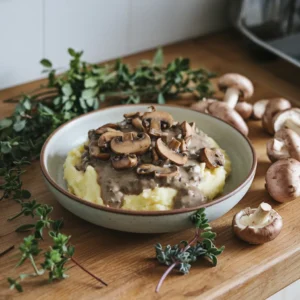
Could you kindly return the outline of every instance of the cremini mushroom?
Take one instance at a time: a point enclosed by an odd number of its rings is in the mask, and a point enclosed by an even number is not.
[[[286,159],[282,159],[277,161],[269,167],[265,177],[266,181],[266,188],[271,197],[275,200],[279,202],[288,202],[300,197],[300,162],[291,157]]]
[[[133,119],[138,117],[138,118],[143,116],[143,113],[141,112],[132,112],[134,113],[129,113],[122,115],[125,117],[123,118],[129,119]]]
[[[235,109],[241,116],[244,120],[248,120],[251,116],[253,111],[253,105],[247,102],[243,101],[244,102],[238,102],[235,107]]]
[[[291,108],[291,104],[287,99],[281,98],[273,98],[275,99],[270,99],[266,106],[266,108],[262,118],[262,125],[265,130],[270,134],[274,134],[273,121],[273,117],[279,112]]]
[[[108,131],[115,131],[120,127],[116,124],[110,123],[108,123],[104,125],[95,130],[95,133],[98,134],[102,134]]]
[[[204,98],[203,100],[199,101],[198,102],[191,105],[190,108],[197,111],[208,114],[209,113],[208,110],[208,106],[212,103],[217,101],[219,100],[211,99],[206,99]]]
[[[117,154],[142,154],[146,152],[149,148],[151,144],[151,140],[148,134],[144,133],[130,132],[126,132],[128,133],[123,133],[123,135],[122,136],[118,136],[112,139],[110,145],[112,151]]]
[[[138,174],[143,175],[147,175],[154,174],[155,177],[174,177],[179,175],[179,168],[176,166],[162,167],[150,164],[143,164],[139,166],[138,165],[137,172]]]
[[[229,107],[234,108],[239,100],[243,100],[244,101],[249,98],[253,95],[254,89],[252,82],[249,79],[242,75],[234,73],[227,73],[229,74],[225,74],[219,78],[218,82],[218,86],[220,90],[225,92],[224,101],[224,102],[228,104]]]
[[[179,153],[173,150],[166,145],[161,138],[158,138],[156,142],[156,148],[157,152],[162,158],[167,159],[176,164],[177,165],[181,166],[185,164],[187,162],[188,158],[189,157],[185,154],[187,153]]]
[[[135,118],[133,118],[132,121],[131,120],[133,126],[137,129],[143,132],[145,132],[145,128],[144,127],[141,119],[137,117]]]
[[[100,136],[98,140],[98,146],[101,147],[106,147],[109,142],[111,142],[112,139],[116,137],[121,137],[125,134],[122,132],[117,130],[109,131],[111,130],[107,131]]]
[[[110,157],[110,153],[105,152],[101,152],[100,148],[96,145],[93,144],[89,146],[89,155],[92,157],[102,160],[108,160]]]
[[[241,239],[251,244],[262,244],[270,241],[276,238],[279,234],[283,226],[282,218],[269,204],[262,202],[258,208],[253,209],[248,207],[238,213],[234,216],[232,224],[233,232]]]
[[[132,168],[136,166],[138,162],[137,156],[134,154],[127,154],[129,155],[116,156],[112,157],[111,161],[113,168],[114,168],[119,170]]]
[[[274,116],[272,121],[273,125],[273,131],[276,132],[283,128],[288,128],[294,131],[299,135],[300,135],[300,109],[298,108],[293,108],[280,112],[279,112]]]
[[[263,99],[258,101],[253,104],[253,111],[252,115],[253,119],[259,120],[262,119],[263,116],[265,112],[267,104],[268,104],[269,100],[265,99]]]
[[[143,124],[145,128],[147,128],[149,134],[155,136],[160,136],[163,134],[162,129],[166,129],[172,126],[174,121],[172,115],[166,112],[162,111],[153,111],[151,112],[146,112],[142,117]]]
[[[181,144],[182,143],[175,138],[172,138],[170,142],[168,143],[168,147],[173,150],[176,151],[178,151],[180,147]]]
[[[224,166],[225,162],[225,158],[224,155],[220,149],[218,149],[202,148],[200,154],[200,161],[206,164],[206,165],[209,169],[213,169],[218,167],[220,166]]]
[[[195,130],[195,125],[192,127],[188,122],[184,121],[180,126],[181,128],[183,137],[185,141],[186,141],[190,140]],[[193,128],[194,126],[194,130]]]
[[[297,133],[290,129],[282,129],[278,131],[275,134],[274,138],[267,142],[267,152],[269,159],[273,162],[274,162],[280,159],[289,158],[293,158],[299,161],[300,161],[300,137]]]
[[[247,137],[249,130],[247,125],[243,119],[235,110],[231,108],[225,103],[216,101],[216,102],[211,103],[208,107],[208,113],[212,115],[223,120],[228,123],[234,127]]]

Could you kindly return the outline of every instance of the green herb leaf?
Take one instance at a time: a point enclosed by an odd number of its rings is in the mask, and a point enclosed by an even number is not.
[[[162,93],[159,93],[157,102],[159,103],[157,104],[165,104],[166,103],[164,97]]]
[[[20,132],[21,131],[25,128],[26,124],[26,120],[18,120],[20,121],[16,121],[13,126],[13,128],[16,132]]]
[[[48,68],[51,68],[52,67],[52,63],[47,59],[43,59],[40,61],[40,65],[41,63],[44,67]]]
[[[164,61],[164,57],[162,48],[158,48],[153,59],[153,64],[158,66],[162,66]]]

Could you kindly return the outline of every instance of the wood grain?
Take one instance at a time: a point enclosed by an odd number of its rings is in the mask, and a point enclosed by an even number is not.
[[[300,277],[300,229],[299,214],[300,204],[299,200],[284,204],[275,203],[267,194],[264,188],[264,175],[270,165],[265,152],[265,144],[269,137],[262,129],[259,121],[249,121],[250,137],[258,156],[258,167],[255,179],[250,190],[241,202],[226,215],[211,224],[218,234],[217,244],[226,246],[225,252],[220,257],[218,266],[213,268],[205,261],[198,262],[193,266],[189,275],[183,276],[174,272],[167,278],[159,294],[154,293],[155,287],[165,268],[155,261],[153,245],[158,241],[164,244],[174,244],[193,235],[191,230],[170,234],[145,235],[118,232],[95,226],[76,217],[60,206],[46,188],[42,178],[38,161],[32,164],[24,177],[24,184],[39,201],[53,205],[55,218],[63,217],[65,221],[65,232],[72,235],[72,242],[76,247],[75,257],[86,267],[108,283],[109,287],[103,287],[73,264],[69,270],[70,278],[49,285],[46,277],[27,280],[23,285],[25,292],[21,295],[7,288],[6,276],[14,276],[20,272],[31,272],[30,265],[25,265],[15,271],[14,267],[18,259],[18,245],[25,234],[15,233],[15,228],[21,224],[29,222],[29,218],[24,217],[11,222],[6,221],[8,217],[18,212],[19,206],[12,201],[6,200],[0,203],[0,252],[14,244],[16,248],[0,258],[0,299],[20,298],[25,299],[154,299],[181,299],[185,298],[212,299],[264,299]],[[250,55],[240,36],[231,32],[226,32],[165,47],[165,57],[167,62],[179,56],[190,57],[193,67],[203,66],[221,74],[227,72],[239,72],[249,77],[255,84],[255,95],[251,101],[281,95],[296,103],[300,90],[294,83],[300,75],[299,70],[281,61],[259,62]],[[246,206],[256,207],[262,200],[270,203],[283,216],[284,228],[278,238],[271,243],[259,246],[250,246],[234,237],[231,230],[231,223],[233,215]],[[44,81],[40,81],[0,91],[0,99],[5,99],[38,87]],[[134,66],[141,59],[151,58],[153,51],[149,51],[126,58],[125,61]],[[0,118],[12,113],[13,105],[0,102]],[[192,103],[192,99],[179,99],[176,103],[187,105]]]

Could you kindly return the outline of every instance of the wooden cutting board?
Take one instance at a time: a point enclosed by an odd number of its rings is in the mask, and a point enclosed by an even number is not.
[[[53,218],[65,218],[65,233],[72,235],[72,242],[76,247],[75,258],[91,271],[106,281],[109,285],[105,288],[71,263],[69,272],[70,278],[49,285],[46,277],[31,279],[24,282],[23,287],[25,291],[21,294],[9,290],[6,280],[8,276],[14,277],[21,272],[31,272],[31,266],[27,264],[18,269],[14,269],[18,256],[18,246],[25,234],[21,234],[14,231],[16,227],[30,221],[26,216],[8,223],[7,218],[18,212],[19,208],[13,201],[5,200],[0,203],[0,252],[15,244],[15,249],[0,258],[0,299],[18,298],[27,299],[146,299],[180,299],[184,298],[215,299],[264,299],[300,277],[300,225],[299,218],[300,204],[299,200],[284,204],[278,204],[269,197],[264,188],[264,177],[270,163],[266,156],[265,145],[269,137],[262,129],[259,121],[249,121],[250,138],[256,150],[258,158],[258,166],[255,179],[250,190],[241,202],[226,215],[211,223],[218,236],[216,242],[218,246],[225,245],[226,250],[219,258],[218,266],[213,268],[205,261],[200,261],[194,264],[189,275],[182,275],[174,272],[165,281],[159,294],[154,293],[155,286],[166,267],[159,265],[154,258],[154,244],[160,241],[163,245],[177,243],[181,240],[190,238],[194,234],[192,230],[169,234],[160,234],[152,235],[124,233],[106,229],[90,224],[69,213],[57,203],[44,184],[38,162],[33,163],[23,178],[24,184],[40,202],[47,203],[54,206]],[[203,66],[220,74],[228,72],[239,72],[249,77],[255,84],[255,95],[251,101],[280,95],[297,102],[300,92],[300,88],[293,83],[300,78],[299,70],[281,60],[260,63],[250,55],[245,44],[237,34],[227,32],[206,37],[179,43],[165,48],[165,57],[167,62],[179,56],[190,57],[193,67]],[[256,207],[263,201],[270,203],[283,216],[284,228],[278,238],[272,242],[259,246],[250,246],[234,237],[231,230],[231,222],[234,214],[247,206]],[[40,81],[0,91],[0,100],[34,89],[43,81]],[[134,66],[141,59],[152,58],[153,50],[126,58],[125,61]],[[0,102],[0,119],[12,113],[13,105]],[[191,99],[181,99],[173,103],[184,105],[192,103]],[[284,76],[288,81],[276,75]]]

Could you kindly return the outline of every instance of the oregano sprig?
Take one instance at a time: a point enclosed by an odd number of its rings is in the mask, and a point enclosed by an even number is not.
[[[156,257],[159,263],[169,266],[162,276],[155,290],[158,293],[164,281],[171,271],[175,269],[184,274],[189,273],[192,263],[196,261],[199,257],[204,257],[210,260],[213,266],[217,266],[217,256],[221,254],[225,248],[224,246],[217,248],[213,243],[217,233],[212,232],[205,213],[205,209],[201,208],[194,214],[190,218],[195,227],[195,233],[193,238],[189,241],[181,241],[180,243],[173,246],[167,245],[164,249],[160,243],[155,245]]]

